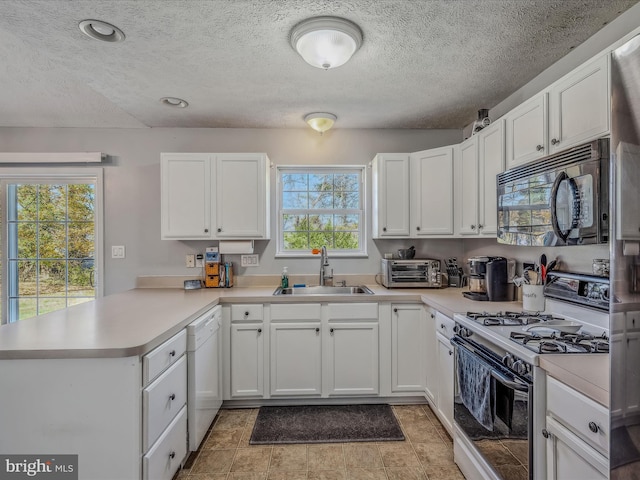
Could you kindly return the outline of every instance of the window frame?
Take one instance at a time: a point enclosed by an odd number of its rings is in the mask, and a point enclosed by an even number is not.
[[[2,299],[2,305],[0,309],[0,324],[8,324],[8,317],[9,291],[7,282],[8,276],[8,223],[6,219],[7,213],[7,184],[24,182],[33,183],[68,183],[93,182],[95,186],[95,241],[94,262],[96,274],[94,279],[95,285],[96,299],[104,296],[104,235],[103,222],[104,216],[103,185],[103,168],[79,168],[57,167],[55,168],[39,168],[37,172],[32,168],[0,168],[0,231],[0,246],[2,285],[0,294]]]
[[[357,173],[360,178],[360,204],[361,220],[359,227],[360,249],[351,251],[327,249],[331,257],[350,258],[359,258],[368,257],[367,248],[368,243],[367,232],[367,178],[365,165],[278,165],[276,169],[276,249],[275,258],[313,258],[318,257],[309,251],[305,252],[288,251],[284,249],[283,218],[283,194],[281,178],[284,173],[292,173],[311,174],[315,173],[326,174]]]

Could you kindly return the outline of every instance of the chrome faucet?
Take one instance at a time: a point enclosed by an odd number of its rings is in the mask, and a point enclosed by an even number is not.
[[[328,276],[325,269],[330,266],[329,264],[327,251],[326,246],[322,246],[321,249],[320,265],[319,286],[331,286],[333,283],[333,271]]]

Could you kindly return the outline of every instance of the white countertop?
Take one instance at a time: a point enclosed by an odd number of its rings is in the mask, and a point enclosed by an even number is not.
[[[136,356],[148,352],[172,336],[205,311],[219,303],[280,303],[355,302],[422,302],[448,316],[469,311],[521,311],[521,302],[477,302],[463,297],[461,288],[434,289],[389,289],[376,285],[368,285],[375,295],[297,296],[272,296],[275,287],[237,287],[226,289],[185,290],[178,288],[141,288],[101,298],[63,310],[6,325],[0,326],[0,359],[61,358],[98,358]],[[592,356],[578,355],[541,355],[540,364],[551,375],[605,405],[609,404],[609,358],[605,355]]]

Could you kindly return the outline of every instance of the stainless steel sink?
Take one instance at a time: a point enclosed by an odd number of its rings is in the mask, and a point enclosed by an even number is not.
[[[350,295],[354,294],[359,295],[372,295],[375,293],[363,285],[359,285],[357,286],[315,286],[301,287],[285,288],[279,287],[274,291],[273,295]]]

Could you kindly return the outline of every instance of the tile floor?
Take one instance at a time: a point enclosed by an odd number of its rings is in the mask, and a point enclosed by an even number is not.
[[[369,442],[321,444],[295,444],[264,446],[252,446],[248,444],[258,409],[241,409],[221,410],[195,459],[190,457],[184,469],[178,473],[177,480],[412,480],[464,480],[463,476],[453,461],[453,450],[452,441],[436,417],[427,405],[393,406],[406,438],[404,442]]]

